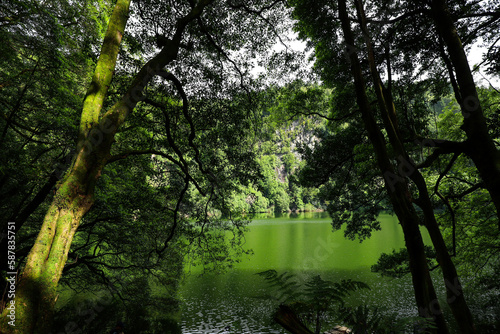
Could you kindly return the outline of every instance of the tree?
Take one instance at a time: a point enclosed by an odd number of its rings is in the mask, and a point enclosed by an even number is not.
[[[465,155],[460,155],[454,159],[453,166],[448,175],[441,177],[441,172],[438,179],[432,186],[439,191],[440,198],[444,203],[449,202],[447,209],[440,218],[441,224],[447,228],[447,237],[453,248],[453,253],[457,255],[457,261],[466,273],[471,274],[477,273],[477,268],[487,268],[489,263],[495,262],[498,257],[498,245],[500,233],[496,227],[498,222],[494,214],[494,206],[487,190],[481,187],[483,181],[477,170],[470,164],[470,160]],[[481,103],[484,108],[488,123],[487,124],[495,141],[498,141],[498,132],[493,129],[498,121],[496,114],[498,100],[500,96],[494,89],[479,89],[479,96]],[[450,126],[450,122],[459,115],[459,105],[451,104],[440,120],[440,131],[449,138],[456,137],[462,131],[456,126]],[[452,163],[445,160],[442,165]],[[469,244],[467,240],[473,241]]]
[[[183,201],[191,186],[210,199],[221,198],[218,185],[231,179],[231,174],[244,175],[235,168],[225,169],[243,158],[230,143],[215,150],[201,153],[206,140],[215,147],[235,126],[224,127],[227,114],[217,113],[234,108],[227,98],[238,92],[244,92],[243,100],[251,98],[251,83],[247,77],[249,60],[241,57],[239,62],[232,59],[232,52],[247,49],[252,52],[267,50],[267,43],[273,43],[281,28],[278,15],[281,2],[257,1],[251,4],[213,1],[188,1],[174,4],[154,1],[139,1],[131,6],[130,0],[118,0],[114,6],[93,75],[83,102],[75,152],[69,168],[58,183],[56,192],[46,214],[36,241],[27,257],[16,293],[16,328],[1,326],[15,332],[46,332],[51,319],[57,286],[65,265],[73,239],[82,219],[96,202],[96,186],[108,163],[127,157],[143,154],[156,154],[171,163],[179,177],[177,206],[173,209],[173,225],[167,237],[159,246],[159,253],[167,249],[178,225]],[[163,114],[165,127],[163,139],[168,145],[162,150],[134,148],[125,152],[115,151],[120,145],[121,133],[137,106],[147,103]],[[135,71],[125,89],[109,94],[112,81],[120,70]],[[123,38],[129,39],[129,49],[142,52],[139,56],[124,57],[119,65],[117,61]],[[175,96],[175,104],[154,93],[162,90]],[[210,132],[206,138],[203,131],[208,123],[216,125],[219,133]],[[135,17],[130,31],[124,30],[130,15]],[[205,209],[204,221],[200,222],[202,233],[209,222]],[[251,40],[257,28],[261,39]],[[164,89],[164,82],[171,84],[173,88]],[[290,58],[290,52],[283,52],[283,58]],[[239,29],[234,29],[234,22],[239,22]],[[229,163],[220,164],[223,159]]]
[[[52,195],[51,191],[70,159],[70,142],[75,141],[74,130],[77,125],[77,120],[71,111],[79,108],[84,92],[84,87],[90,78],[94,56],[91,46],[102,34],[100,26],[106,18],[108,10],[104,3],[86,1],[72,7],[65,0],[41,4],[35,1],[29,2],[11,2],[2,4],[2,13],[8,13],[1,26],[2,31],[1,74],[2,81],[0,91],[2,138],[1,172],[0,187],[1,196],[0,207],[9,221],[15,221],[17,232],[21,231],[25,223],[30,222],[30,218],[44,210],[44,201]],[[24,234],[18,234],[17,257],[25,256],[20,238],[24,240]],[[2,260],[1,269],[6,271],[6,252],[1,252]],[[0,247],[6,250],[6,238],[2,238]],[[2,224],[2,231],[5,231],[6,219]]]
[[[392,62],[389,52],[392,44],[385,44],[385,50],[376,49],[370,35],[390,36],[394,31],[386,35],[384,30],[368,30],[367,19],[362,1],[355,1],[355,20],[349,16],[349,10],[345,1],[340,1],[335,5],[326,5],[329,11],[317,6],[318,11],[311,11],[312,3],[294,2],[296,15],[299,20],[298,27],[303,36],[311,38],[316,48],[317,64],[327,83],[334,83],[341,93],[348,87],[354,89],[361,119],[373,149],[379,172],[384,178],[385,189],[403,228],[410,264],[417,302],[421,316],[432,305],[436,305],[437,309],[433,313],[439,332],[448,332],[438,304],[428,271],[423,244],[417,226],[423,222],[430,233],[447,288],[448,301],[461,330],[468,333],[475,331],[470,311],[465,302],[454,264],[451,259],[436,220],[425,180],[405,148],[404,130],[400,125],[392,93]],[[343,35],[345,48],[344,53],[337,43],[339,26],[328,22],[333,19],[338,19]],[[350,64],[354,87],[342,70],[345,60],[340,56],[344,54]],[[385,86],[382,81],[379,68],[382,60],[386,61],[388,81]],[[423,211],[422,219],[415,210],[414,203]],[[380,118],[375,118],[373,104],[377,105]],[[347,164],[351,160],[348,155],[344,161],[335,160],[342,165]],[[366,68],[371,77],[371,82],[367,89]],[[418,193],[410,188],[407,178],[411,181]],[[360,59],[358,54],[362,54],[363,49],[367,56]],[[352,224],[359,231],[356,219]],[[352,21],[359,24],[353,30]],[[344,116],[341,120],[347,122],[348,117]],[[376,206],[372,211],[372,215],[377,212]],[[375,103],[369,103],[370,99],[375,99]],[[383,125],[384,133],[381,130],[380,121]],[[450,282],[457,282],[456,286],[452,286]],[[394,160],[397,164],[397,168],[392,164]],[[337,10],[338,16],[334,17]]]
[[[454,83],[453,87],[456,99],[460,106],[464,117],[462,127],[468,138],[463,145],[463,151],[471,158],[485,183],[485,187],[488,191],[495,205],[499,219],[498,228],[500,228],[500,154],[488,130],[484,114],[466,54],[454,23],[447,3],[443,0],[433,0],[430,6],[431,13],[438,33],[447,47],[449,59],[453,68],[449,70],[450,80]],[[498,21],[498,12],[492,16]]]

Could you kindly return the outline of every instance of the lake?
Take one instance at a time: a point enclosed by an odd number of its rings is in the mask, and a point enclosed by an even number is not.
[[[403,234],[395,216],[381,215],[379,219],[383,230],[373,232],[372,237],[362,243],[345,239],[342,231],[333,232],[327,213],[301,213],[297,215],[287,214],[277,217],[258,217],[249,224],[245,247],[254,250],[254,255],[244,259],[230,271],[222,275],[208,274],[200,277],[196,268],[191,270],[191,274],[182,285],[180,294],[183,304],[181,325],[183,333],[287,333],[279,326],[272,323],[271,316],[276,306],[274,301],[254,298],[265,294],[269,290],[266,281],[255,273],[274,268],[280,273],[285,271],[295,273],[300,280],[319,273],[323,279],[334,281],[349,279],[362,281],[370,285],[371,289],[358,292],[350,298],[349,302],[353,305],[364,303],[380,307],[388,312],[395,312],[403,316],[415,316],[416,312],[410,276],[400,279],[384,278],[370,271],[370,267],[376,262],[382,252],[389,253],[404,246]]]

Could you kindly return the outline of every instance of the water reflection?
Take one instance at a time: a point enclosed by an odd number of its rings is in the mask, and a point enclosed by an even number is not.
[[[350,278],[368,283],[373,288],[369,291],[361,291],[354,295],[350,301],[354,305],[361,303],[368,303],[405,316],[415,316],[414,305],[410,279],[383,279],[370,271],[370,266],[375,263],[381,253],[401,248],[404,244],[402,234],[395,218],[388,215],[380,216],[382,231],[374,232],[372,238],[363,242],[346,240],[341,231],[333,233],[327,213],[300,213],[269,217],[265,215],[256,216],[250,225],[246,247],[254,250],[254,256],[244,260],[231,271],[223,275],[205,275],[199,278],[195,268],[192,274],[186,281],[181,290],[183,305],[181,325],[184,333],[286,333],[279,326],[272,323],[271,318],[276,306],[272,301],[254,298],[265,294],[267,287],[263,279],[254,273],[270,269],[293,272],[301,279],[305,279],[311,275],[320,274],[323,279],[334,281]]]

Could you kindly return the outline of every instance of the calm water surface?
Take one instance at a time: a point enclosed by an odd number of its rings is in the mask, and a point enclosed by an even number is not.
[[[250,229],[246,236],[247,242],[245,247],[254,251],[254,255],[244,259],[231,271],[223,275],[207,275],[199,277],[195,268],[180,290],[183,303],[181,327],[184,333],[286,333],[281,328],[271,322],[271,316],[276,306],[272,301],[259,299],[254,297],[265,294],[267,287],[265,281],[255,273],[270,269],[295,273],[300,280],[319,273],[322,278],[334,281],[348,278],[363,281],[369,284],[372,289],[357,294],[350,299],[350,304],[355,305],[361,302],[378,306],[390,312],[396,312],[403,316],[411,316],[415,315],[413,294],[409,277],[402,279],[382,278],[369,269],[376,262],[381,253],[404,247],[403,235],[395,217],[388,215],[380,215],[382,230],[374,232],[371,238],[363,242],[346,240],[342,231],[332,232],[329,218],[326,213],[302,213],[298,215],[287,215],[277,218],[257,218],[249,225]]]

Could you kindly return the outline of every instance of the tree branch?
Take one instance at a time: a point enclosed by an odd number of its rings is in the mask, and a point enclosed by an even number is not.
[[[421,140],[417,139],[416,142],[420,145],[424,147],[432,146],[437,148],[433,151],[431,155],[426,158],[425,161],[417,165],[416,168],[419,169],[423,168],[430,167],[435,160],[436,160],[442,155],[453,153],[464,153],[466,148],[466,142],[457,142],[445,140],[431,139],[425,139]]]
[[[366,21],[370,23],[387,24],[391,24],[396,23],[412,16],[416,14],[422,14],[430,12],[424,8],[419,8],[405,13],[395,18],[386,20],[379,20],[371,18],[367,18]]]
[[[294,119],[297,115],[312,116],[317,116],[324,119],[331,121],[340,121],[344,120],[359,111],[360,110],[356,110],[344,116],[336,118],[332,117],[329,117],[317,112],[306,112],[298,111],[291,115],[288,120],[290,121]]]
[[[451,169],[456,160],[460,155],[462,153],[455,153],[445,169],[438,178],[434,187],[434,191],[438,197],[442,200],[445,205],[447,206],[451,216],[452,226],[452,239],[453,255],[456,255],[456,220],[455,213],[448,199],[439,192],[439,185],[441,181],[444,177]]]
[[[176,30],[171,40],[168,40],[160,52],[145,64],[138,72],[129,88],[122,98],[113,105],[103,116],[100,122],[104,127],[109,127],[109,123],[113,125],[115,131],[121,126],[130,112],[134,109],[138,102],[144,100],[143,91],[153,76],[157,75],[163,68],[177,58],[178,53],[184,31],[187,25],[201,15],[205,7],[212,3],[215,0],[200,0],[196,6],[185,16],[177,20]],[[112,130],[109,135],[114,135]]]
[[[484,182],[480,182],[480,183],[474,185],[465,191],[457,195],[455,195],[447,196],[450,198],[456,199],[460,199],[469,194],[481,188],[485,188]]]
[[[272,9],[273,7],[279,3],[286,3],[286,1],[284,0],[277,0],[267,6],[265,6],[257,10],[252,9],[242,2],[238,4],[234,4],[230,2],[228,2],[229,7],[233,8],[234,9],[242,9],[249,13],[253,14],[257,16],[267,24],[271,29],[280,42],[285,48],[288,52],[288,48],[287,46],[283,41],[280,35],[276,30],[275,32],[274,26],[270,23],[268,19],[261,15],[264,11]]]
[[[166,239],[162,248],[158,250],[158,248],[156,251],[158,255],[162,254],[167,248],[169,244],[169,243],[173,238],[174,237],[176,228],[178,224],[178,215],[180,210],[180,206],[189,187],[189,180],[190,180],[187,176],[185,179],[185,185],[181,191],[179,198],[178,198],[176,206],[174,210],[174,219],[172,227],[169,234]]]
[[[149,154],[153,155],[158,155],[163,157],[174,163],[180,167],[182,167],[181,163],[168,154],[157,150],[151,149],[146,149],[144,150],[131,150],[127,151],[114,155],[110,156],[107,161],[107,165],[108,164],[115,162],[119,160],[125,159],[130,156]]]
[[[189,145],[195,153],[194,159],[198,165],[199,169],[203,174],[211,176],[215,181],[215,176],[209,171],[204,169],[203,164],[200,158],[200,153],[198,147],[194,144],[194,140],[196,135],[196,130],[192,119],[188,111],[188,100],[186,94],[180,81],[170,72],[162,71],[160,74],[162,77],[172,82],[175,86],[183,101],[182,110],[184,116],[189,125],[190,129],[190,133],[188,139]]]
[[[240,86],[246,93],[250,100],[252,100],[251,98],[251,94],[247,87],[245,86],[244,81],[244,76],[238,66],[227,54],[219,45],[214,39],[208,31],[200,18],[198,18],[198,22],[200,26],[201,31],[202,31],[210,42],[217,50],[225,58],[230,62],[238,73],[238,74],[240,78]]]

